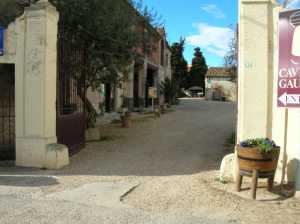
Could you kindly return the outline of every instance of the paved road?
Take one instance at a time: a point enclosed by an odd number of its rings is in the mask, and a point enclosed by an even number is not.
[[[202,196],[206,193],[205,173],[217,170],[224,152],[223,143],[234,130],[234,105],[229,103],[207,102],[195,99],[191,100],[185,98],[175,111],[164,116],[160,119],[140,119],[134,123],[133,127],[125,130],[112,126],[102,128],[104,136],[114,139],[110,141],[89,143],[84,151],[73,157],[70,166],[60,171],[47,171],[30,169],[10,168],[0,168],[0,219],[0,223],[103,223],[107,224],[124,223],[162,223],[166,224],[233,223],[234,221],[225,216],[207,212],[201,208],[197,209],[199,204],[205,207],[206,203],[211,205],[213,198]]]

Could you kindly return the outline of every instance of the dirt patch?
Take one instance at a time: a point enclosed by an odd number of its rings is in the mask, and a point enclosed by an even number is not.
[[[164,212],[175,211],[184,214],[191,213],[191,215],[196,215],[205,211],[208,216],[229,216],[234,222],[243,223],[253,223],[258,224],[265,223],[269,224],[280,223],[288,223],[295,224],[300,216],[300,202],[293,198],[285,198],[276,194],[265,191],[266,183],[262,182],[258,191],[258,201],[253,201],[250,197],[250,191],[247,187],[247,182],[242,193],[234,193],[234,183],[223,184],[217,181],[218,171],[210,171],[199,174],[190,176],[178,176],[166,178],[155,178],[141,185],[125,198],[124,202],[136,207],[141,208],[150,212]]]

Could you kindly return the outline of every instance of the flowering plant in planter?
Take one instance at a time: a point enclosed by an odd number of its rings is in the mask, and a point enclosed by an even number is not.
[[[131,123],[131,112],[128,110],[129,109],[124,107],[120,109],[119,112],[121,121],[122,127],[126,128],[130,128],[129,127]]]
[[[253,139],[250,139],[243,141],[240,142],[240,147],[243,148],[254,148],[258,149],[261,153],[268,153],[274,150],[278,150],[279,149],[273,140],[271,140],[268,138],[257,138]]]
[[[244,176],[248,176],[252,177],[252,198],[254,199],[256,198],[257,178],[268,178],[268,189],[271,190],[274,184],[274,178],[279,156],[280,151],[280,147],[275,144],[275,142],[267,138],[257,138],[255,139],[249,139],[241,142],[237,147],[237,152],[239,169],[237,181],[237,191],[241,191],[242,177]]]

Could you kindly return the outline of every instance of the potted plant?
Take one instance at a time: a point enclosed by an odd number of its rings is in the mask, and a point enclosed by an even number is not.
[[[154,116],[157,118],[161,117],[161,111],[159,107],[158,107],[154,109]]]
[[[167,105],[165,104],[161,104],[160,106],[160,110],[162,114],[165,114],[167,110]]]
[[[129,128],[131,123],[131,112],[126,108],[122,108],[122,111],[120,111],[120,115],[122,127],[125,128]]]
[[[274,184],[274,177],[278,162],[280,151],[280,147],[277,146],[274,141],[267,138],[257,138],[255,139],[249,139],[241,142],[237,147],[237,151],[239,170],[237,182],[237,190],[239,191],[241,190],[242,178],[244,176],[252,176],[252,196],[255,200],[256,196],[257,178],[268,178],[268,189],[271,190]]]

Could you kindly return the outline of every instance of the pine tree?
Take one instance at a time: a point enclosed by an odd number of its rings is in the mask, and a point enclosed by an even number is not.
[[[184,88],[185,86],[185,81],[188,73],[187,66],[187,62],[184,57],[183,52],[184,54],[184,49],[185,41],[184,39],[180,39],[180,41],[172,44],[171,48],[172,54],[171,58],[172,72],[172,76],[178,84],[178,85],[180,88]]]
[[[200,48],[198,47],[193,50],[195,50],[194,57],[192,61],[192,66],[190,70],[187,83],[188,87],[188,88],[194,86],[199,86],[203,88],[204,91],[205,89],[205,76],[208,70],[208,66],[207,66],[205,58],[202,53]]]

